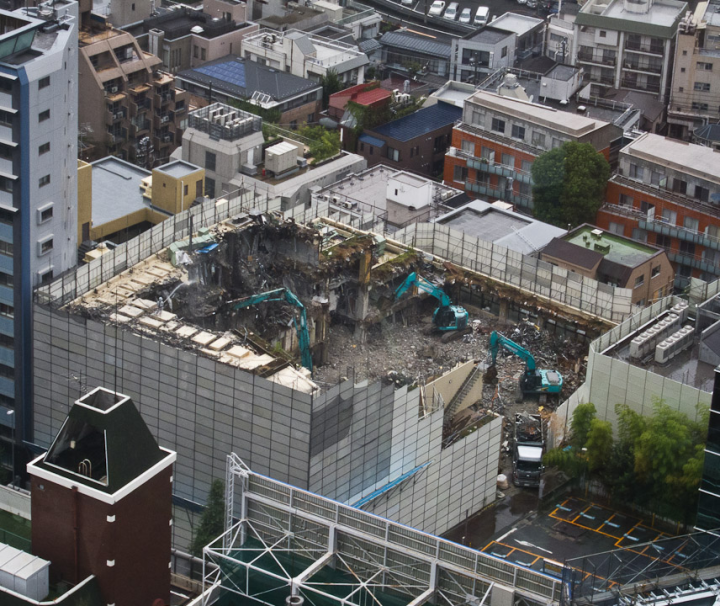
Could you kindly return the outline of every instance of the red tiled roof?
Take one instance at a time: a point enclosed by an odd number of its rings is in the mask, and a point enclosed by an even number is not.
[[[361,105],[369,105],[378,101],[386,99],[391,97],[391,92],[381,88],[376,88],[371,90],[360,93],[354,100],[357,103]]]

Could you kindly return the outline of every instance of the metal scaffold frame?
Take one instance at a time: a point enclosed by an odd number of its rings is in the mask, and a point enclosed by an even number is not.
[[[204,549],[204,583],[203,606],[209,606],[224,594],[229,593],[272,606],[289,596],[300,596],[311,606],[327,605],[328,600],[344,606],[385,606],[402,600],[411,606],[419,606],[431,599],[442,606],[485,606],[495,586],[505,587],[530,604],[546,604],[560,600],[561,581],[557,578],[433,536],[252,472],[235,454],[228,456],[226,484],[226,527],[224,533]]]

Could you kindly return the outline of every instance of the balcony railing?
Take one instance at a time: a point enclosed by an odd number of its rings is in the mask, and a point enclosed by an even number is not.
[[[489,182],[478,181],[467,178],[465,180],[465,190],[475,193],[479,195],[485,196],[499,200],[507,201],[526,208],[532,208],[532,197],[524,194],[515,193],[512,189],[505,189],[492,186]]]
[[[662,56],[664,53],[664,45],[641,43],[628,40],[626,43],[625,48],[627,50],[646,53],[658,55]]]
[[[659,84],[645,83],[640,83],[640,82],[624,78],[621,83],[621,87],[657,93],[660,89]]]
[[[589,71],[586,70],[585,77],[589,82],[607,85],[611,86],[614,85],[614,76],[600,75],[596,75]]]
[[[656,74],[662,74],[662,65],[657,65],[643,64],[639,62],[630,61],[626,61],[622,64],[624,69],[629,69],[642,72],[646,72]]]
[[[598,64],[601,65],[615,66],[617,61],[615,56],[610,57],[606,56],[602,52],[598,53],[595,52],[591,49],[581,48],[578,54],[578,58],[580,61]]]
[[[447,155],[460,158],[465,159],[468,167],[488,174],[494,174],[508,178],[511,178],[519,182],[532,184],[532,180],[531,173],[517,168],[484,158],[477,158],[470,153],[458,148],[451,147],[448,151]]]

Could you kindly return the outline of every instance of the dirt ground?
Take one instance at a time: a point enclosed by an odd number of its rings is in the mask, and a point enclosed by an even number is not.
[[[563,393],[566,397],[575,391],[584,379],[587,345],[559,339],[529,323],[512,323],[504,322],[482,310],[468,308],[471,323],[475,329],[472,334],[465,335],[454,341],[444,343],[438,333],[432,334],[430,314],[417,314],[408,316],[404,322],[384,322],[371,328],[364,343],[360,342],[349,327],[335,324],[329,328],[329,364],[315,369],[314,380],[324,388],[346,379],[392,380],[398,385],[428,382],[450,370],[459,363],[471,360],[488,361],[488,346],[491,331],[496,330],[530,351],[535,358],[538,368],[559,369],[564,381]],[[482,401],[477,404],[511,418],[515,412],[538,410],[538,400],[530,397],[518,403],[518,380],[526,364],[519,358],[502,350],[497,354],[498,386],[484,384]],[[549,401],[546,408],[554,405]]]

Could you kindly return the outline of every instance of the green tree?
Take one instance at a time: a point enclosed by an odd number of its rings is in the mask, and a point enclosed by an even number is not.
[[[589,402],[579,404],[573,413],[571,423],[571,434],[570,441],[571,445],[578,449],[582,449],[585,445],[587,441],[592,422],[595,419],[596,411],[595,405]]]
[[[321,77],[320,82],[323,88],[323,98],[322,96],[323,109],[327,109],[329,105],[329,96],[344,89],[343,85],[336,71],[332,69],[329,69],[324,76]]]
[[[232,106],[252,114],[260,116],[263,120],[265,122],[276,124],[280,122],[281,116],[280,110],[276,108],[266,109],[256,105],[247,100],[229,99],[228,103]]]
[[[298,133],[310,140],[309,146],[309,152],[312,157],[315,164],[335,155],[340,151],[340,138],[339,131],[329,130],[321,126],[306,126],[299,129]]]
[[[593,417],[590,423],[585,446],[586,450],[586,457],[588,465],[588,471],[596,476],[601,477],[606,465],[612,454],[613,448],[613,431],[611,423]]]
[[[212,482],[205,509],[201,517],[200,522],[192,540],[191,550],[192,556],[201,557],[203,548],[222,534],[224,530],[225,509],[224,484],[222,480],[217,479]]]
[[[604,201],[606,187],[611,171],[609,162],[588,143],[579,143],[571,141],[540,155],[532,165],[534,215],[539,219],[564,228],[569,224],[575,226],[588,222],[594,222],[596,213]]]

